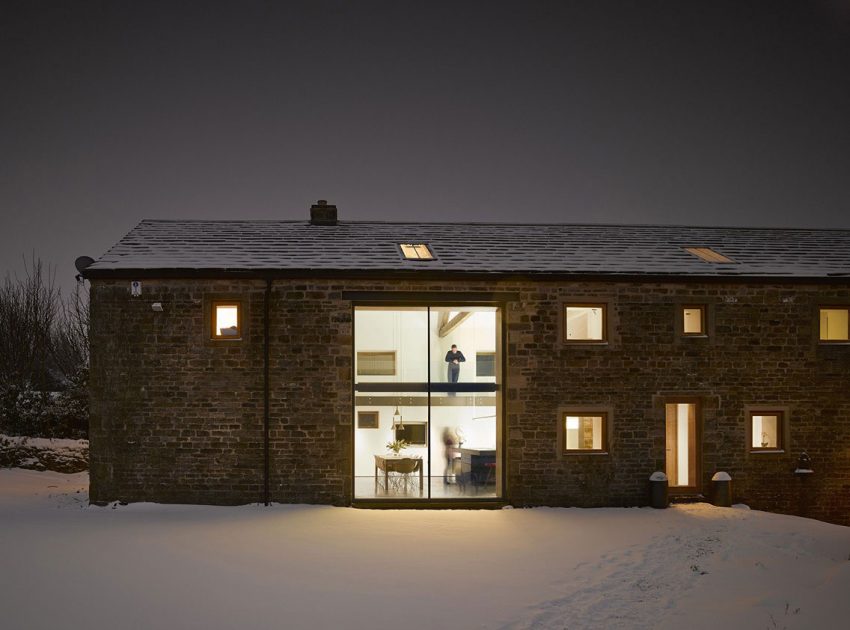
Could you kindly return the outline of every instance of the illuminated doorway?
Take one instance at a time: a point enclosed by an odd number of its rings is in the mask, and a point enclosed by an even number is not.
[[[679,493],[698,493],[700,489],[699,469],[700,431],[697,402],[691,401],[676,401],[665,404],[666,418],[666,471],[669,487]]]

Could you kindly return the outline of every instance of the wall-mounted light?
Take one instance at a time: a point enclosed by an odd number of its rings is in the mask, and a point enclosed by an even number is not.
[[[163,311],[163,307],[161,302],[154,302],[156,303],[152,303],[151,307],[154,312],[161,312]]]

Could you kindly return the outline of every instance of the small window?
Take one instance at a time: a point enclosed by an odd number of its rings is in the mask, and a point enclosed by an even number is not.
[[[784,427],[783,424],[784,413],[780,411],[750,411],[751,441],[750,447],[752,451],[773,451],[784,449],[783,440]]]
[[[571,412],[565,415],[565,441],[564,445],[565,451],[602,452],[606,451],[607,414],[596,412],[589,413]]]
[[[737,262],[728,257],[721,254],[710,248],[704,247],[685,247],[684,250],[706,262],[715,263],[733,263]]]
[[[604,304],[574,304],[565,306],[565,336],[567,342],[598,342],[606,340],[606,308]]]
[[[388,351],[384,352],[357,352],[357,375],[362,376],[394,376],[396,373],[396,355],[395,351]]]
[[[211,314],[211,338],[217,340],[237,340],[242,338],[242,327],[241,304],[238,302],[231,302],[217,301],[212,303]]]
[[[358,411],[357,422],[357,428],[362,429],[379,429],[379,411]]]
[[[427,244],[419,243],[406,243],[398,245],[401,249],[403,257],[408,260],[433,260],[434,256],[431,250]]]
[[[476,352],[476,377],[495,377],[495,352]]]
[[[686,336],[702,336],[706,334],[705,317],[705,305],[691,305],[682,307],[682,312],[683,334]]]
[[[845,342],[850,341],[850,312],[850,308],[834,307],[821,307],[819,310],[820,322],[819,331],[820,329],[819,338],[821,342]]]

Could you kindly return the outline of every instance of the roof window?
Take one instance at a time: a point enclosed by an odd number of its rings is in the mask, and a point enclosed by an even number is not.
[[[428,245],[423,243],[404,243],[399,244],[403,257],[407,260],[433,260],[434,256]]]
[[[715,263],[733,263],[737,262],[717,252],[710,248],[704,247],[685,247],[684,249],[691,254],[701,259],[706,262]]]

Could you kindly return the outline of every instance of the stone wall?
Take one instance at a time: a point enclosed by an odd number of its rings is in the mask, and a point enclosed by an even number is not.
[[[517,505],[644,505],[649,474],[665,467],[664,403],[674,397],[695,397],[700,401],[702,436],[701,482],[707,492],[713,472],[724,469],[732,475],[735,499],[757,507],[850,524],[850,346],[817,344],[817,304],[850,303],[849,286],[718,283],[658,284],[503,281],[498,282],[299,280],[275,279],[271,307],[271,491],[273,501],[348,504],[352,497],[352,305],[342,298],[343,291],[495,291],[518,291],[520,299],[506,307],[508,381],[506,424],[507,499]],[[128,281],[96,280],[92,282],[92,408],[91,439],[92,501],[141,500],[246,504],[262,497],[262,352],[264,281],[144,280],[142,297],[131,298]],[[609,454],[563,454],[558,441],[559,409],[580,406],[611,409]],[[606,345],[569,346],[563,342],[562,319],[565,301],[608,303],[611,337]],[[787,407],[789,432],[785,453],[750,453],[746,443],[746,406]],[[246,310],[244,340],[226,344],[208,342],[208,305],[211,298],[241,298]],[[709,338],[682,338],[676,331],[677,304],[707,303]],[[815,473],[803,482],[792,473],[802,449],[812,457]],[[162,302],[163,312],[151,311],[151,302]]]
[[[91,290],[90,333],[91,354],[90,495],[92,503],[116,500],[205,503],[247,503],[261,500],[263,463],[263,360],[262,347],[264,282],[167,282],[143,281],[141,298],[130,297],[128,282],[93,281]],[[208,309],[210,297],[239,297],[245,302],[245,341],[216,345],[209,341]],[[162,312],[152,311],[152,302],[161,302]]]

